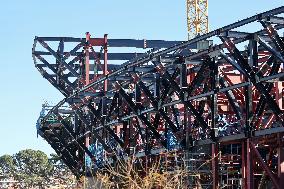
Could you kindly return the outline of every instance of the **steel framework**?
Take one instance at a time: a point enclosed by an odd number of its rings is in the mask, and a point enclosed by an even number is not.
[[[284,188],[284,154],[283,147],[284,117],[283,113],[284,105],[283,97],[284,85],[284,41],[280,33],[284,29],[283,6],[242,20],[185,42],[177,41],[117,39],[108,39],[106,34],[103,38],[92,38],[88,32],[85,38],[57,37],[35,37],[32,53],[35,65],[43,77],[64,95],[64,99],[55,106],[43,112],[38,121],[38,133],[55,149],[76,176],[81,176],[86,168],[84,161],[90,166],[94,165],[99,168],[118,157],[124,158],[130,155],[141,157],[154,157],[166,151],[180,152],[177,156],[185,160],[189,172],[194,170],[203,162],[210,160],[210,165],[196,177],[189,178],[189,187],[201,185],[216,189],[222,185],[226,188]],[[260,29],[253,32],[246,32],[250,26]],[[129,53],[121,53],[125,46]]]

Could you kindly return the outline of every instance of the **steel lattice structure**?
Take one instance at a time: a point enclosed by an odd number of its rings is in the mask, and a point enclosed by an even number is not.
[[[199,35],[205,34],[209,32],[208,12],[208,0],[186,0],[187,12],[187,23],[188,35],[188,39],[191,39]]]
[[[59,154],[75,175],[79,176],[85,168],[83,162],[87,159],[98,167],[113,158],[114,154],[124,157],[133,154],[140,157],[146,156],[151,157],[166,151],[180,151],[188,158],[207,161],[204,154],[209,153],[213,158],[209,167],[210,176],[203,180],[198,178],[201,185],[217,188],[221,185],[248,188],[266,187],[283,188],[284,160],[283,146],[284,118],[283,84],[284,72],[284,41],[282,36],[284,20],[281,16],[284,12],[284,6],[256,15],[218,29],[188,41],[137,40],[123,39],[107,39],[107,34],[102,38],[91,38],[89,33],[83,38],[57,37],[35,37],[32,53],[36,67],[42,75],[46,79],[66,97],[61,102],[41,115],[38,124],[38,132]],[[246,30],[250,28],[260,28],[252,33]],[[124,47],[131,52],[123,53]],[[193,177],[191,184],[197,184]]]

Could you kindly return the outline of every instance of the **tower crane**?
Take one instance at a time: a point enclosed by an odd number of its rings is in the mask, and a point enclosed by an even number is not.
[[[200,34],[201,35],[207,33],[208,33],[209,29],[208,18],[208,0],[186,0],[187,2],[187,23],[188,35],[188,39],[191,39],[195,37]]]

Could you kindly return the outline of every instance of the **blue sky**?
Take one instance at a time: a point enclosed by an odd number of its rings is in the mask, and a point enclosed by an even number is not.
[[[141,1],[129,0],[87,0],[83,1],[67,0],[51,0],[47,1],[27,0],[6,1],[2,0],[0,4],[0,80],[0,151],[0,155],[7,153],[12,154],[22,149],[30,148],[42,150],[48,153],[54,152],[46,142],[41,139],[37,139],[35,125],[41,109],[41,105],[45,100],[56,103],[62,98],[62,95],[45,80],[41,76],[34,67],[31,52],[34,36],[59,36],[84,37],[85,32],[88,31],[94,36],[101,37],[104,33],[108,33],[110,38],[162,39],[167,40],[186,40],[187,36],[186,21],[186,11],[185,0],[178,1],[176,0],[145,0]],[[209,0],[210,30],[214,29],[257,13],[284,5],[284,0],[237,0],[233,1],[217,0]]]

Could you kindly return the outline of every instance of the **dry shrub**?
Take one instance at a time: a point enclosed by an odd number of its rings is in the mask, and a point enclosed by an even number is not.
[[[86,188],[116,189],[151,189],[155,188],[160,189],[180,189],[187,188],[186,178],[188,175],[186,171],[184,166],[184,162],[181,163],[181,166],[169,166],[167,161],[162,161],[160,155],[151,163],[146,166],[141,159],[134,156],[125,160],[117,160],[115,164],[108,165],[104,168],[94,173],[91,183],[90,181],[86,182]]]
[[[176,189],[197,188],[202,189],[200,169],[204,168],[210,170],[210,165],[212,160],[220,155],[219,153],[214,157],[210,157],[193,170],[187,171],[186,168],[186,162],[183,157],[178,165],[173,165],[171,160],[166,159],[162,159],[161,155],[156,157],[156,158],[146,165],[142,158],[138,158],[133,156],[125,160],[118,159],[115,163],[109,164],[106,167],[95,172],[92,177],[86,180],[84,188],[107,189]],[[192,182],[189,188],[189,178],[193,178],[193,184]],[[164,154],[163,157],[167,156],[172,157],[174,154]],[[210,175],[207,175],[206,181],[210,182]]]

